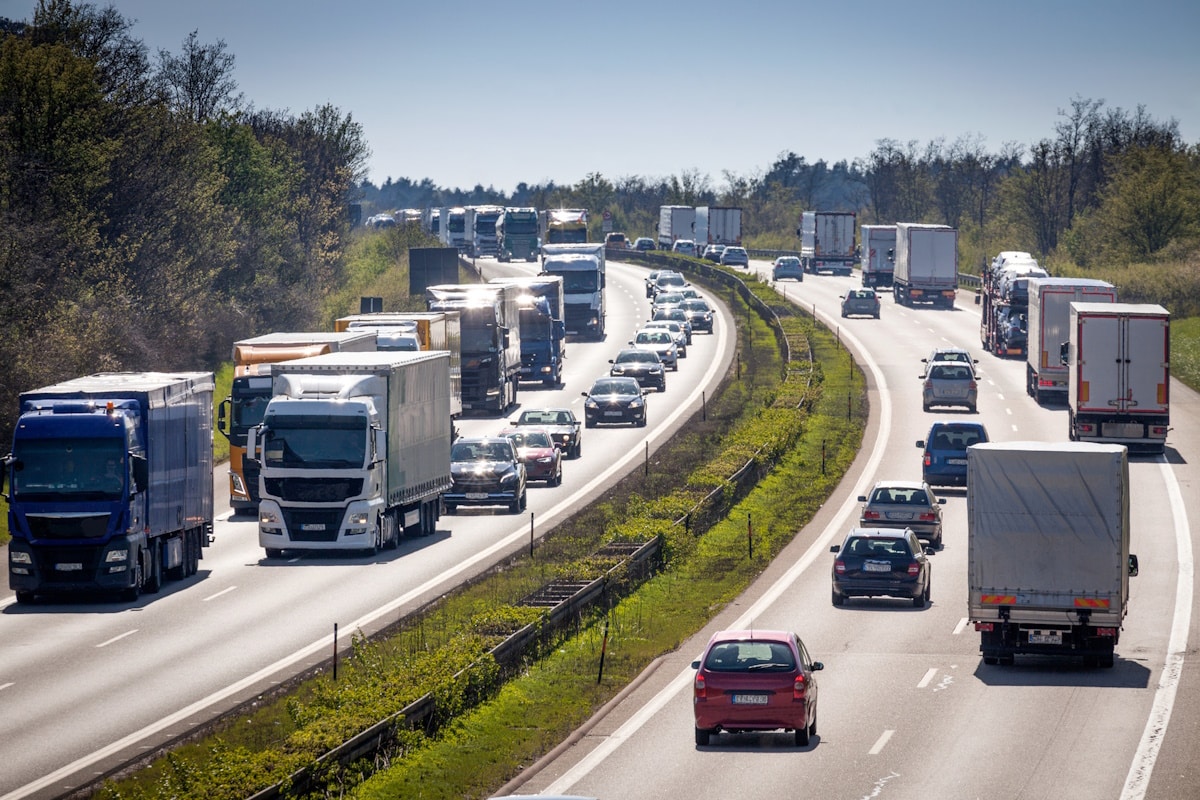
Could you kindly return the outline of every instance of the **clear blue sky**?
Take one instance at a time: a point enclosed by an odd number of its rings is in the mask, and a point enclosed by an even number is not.
[[[613,179],[634,174],[654,179],[696,169],[719,188],[725,171],[747,176],[764,170],[784,151],[831,162],[867,156],[882,137],[903,141],[978,135],[993,152],[1009,141],[1026,146],[1053,133],[1057,112],[1078,95],[1131,111],[1142,103],[1155,120],[1177,119],[1185,141],[1200,143],[1200,1],[1061,0],[858,2],[794,0],[736,0],[555,2],[499,0],[344,2],[291,0],[113,0],[151,51],[177,52],[192,29],[204,44],[224,40],[236,60],[234,76],[244,97],[258,107],[299,113],[329,102],[361,123],[372,151],[368,178],[429,178],[444,188],[470,188],[476,184],[511,191],[519,181],[573,183],[592,171]],[[36,0],[0,0],[0,16],[30,19]]]

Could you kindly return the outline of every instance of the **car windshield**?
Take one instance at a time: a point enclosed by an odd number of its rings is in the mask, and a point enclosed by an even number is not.
[[[503,441],[483,442],[459,441],[452,446],[451,461],[456,462],[501,461],[511,460],[512,454],[510,445]]]
[[[669,320],[684,321],[686,318],[686,312],[680,308],[675,307],[673,308],[660,309],[656,311],[654,316],[655,320]]]
[[[923,488],[881,487],[874,490],[869,501],[872,504],[930,505],[926,492]]]
[[[672,340],[671,334],[664,332],[647,331],[638,333],[635,339],[635,344],[670,344]]]
[[[710,311],[706,301],[698,299],[688,299],[681,302],[681,307],[686,310],[701,311]]]
[[[674,292],[660,292],[653,302],[658,305],[673,304],[677,304],[682,302],[684,298],[681,294]]]
[[[571,412],[567,411],[547,410],[542,410],[538,411],[527,411],[522,413],[518,420],[518,425],[525,425],[529,424],[540,425],[571,424]]]
[[[788,672],[796,669],[796,661],[790,647],[781,642],[738,641],[717,643],[710,650],[705,660],[704,669],[715,672]]]
[[[943,351],[935,353],[931,361],[942,362],[953,362],[970,363],[970,358],[965,352],[955,351]]]
[[[790,258],[781,258],[778,262],[780,266],[799,266],[799,258],[788,257]]]
[[[842,549],[842,554],[869,557],[885,557],[894,556],[908,558],[912,555],[907,544],[903,539],[888,537],[852,537]]]
[[[636,383],[631,381],[599,381],[594,384],[589,394],[593,396],[614,395],[636,395],[640,393],[640,390]]]
[[[545,431],[536,430],[538,431],[520,432],[514,432],[506,434],[506,438],[510,439],[516,447],[549,448],[553,446],[548,435]]]
[[[619,364],[628,363],[653,363],[658,361],[658,356],[653,352],[642,350],[626,350],[618,354],[614,362]]]

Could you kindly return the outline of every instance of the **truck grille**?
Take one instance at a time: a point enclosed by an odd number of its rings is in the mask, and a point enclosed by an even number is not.
[[[592,314],[590,304],[582,303],[565,304],[564,311],[566,329],[573,331],[581,331],[585,329]]]
[[[283,514],[290,539],[295,542],[333,542],[337,540],[344,511],[340,508],[335,510],[315,509],[284,509]]]
[[[287,477],[289,478],[268,478],[265,482],[268,495],[292,502],[341,502],[361,495],[363,488],[363,479],[303,478]]]
[[[64,518],[34,515],[30,514],[27,519],[33,540],[50,539],[99,539],[104,537],[107,531],[109,516],[105,514],[83,517]]]
[[[249,497],[252,501],[257,502],[260,500],[260,490],[259,478],[261,470],[258,463],[249,459],[243,459],[243,476]]]
[[[39,547],[34,549],[42,580],[49,583],[60,584],[90,584],[95,581],[100,555],[103,548],[98,547]],[[66,571],[55,569],[54,564],[75,564],[82,564],[82,569]]]

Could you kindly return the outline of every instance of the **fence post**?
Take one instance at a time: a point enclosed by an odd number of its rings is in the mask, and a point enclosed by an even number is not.
[[[338,679],[338,623],[334,622],[333,645],[333,679],[336,683]]]

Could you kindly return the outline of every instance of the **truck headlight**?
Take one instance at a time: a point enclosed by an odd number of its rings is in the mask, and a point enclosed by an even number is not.
[[[128,561],[128,549],[115,549],[107,552],[105,558],[105,563],[122,563]]]
[[[10,551],[10,564],[17,564],[32,565],[31,553],[20,551]]]
[[[230,474],[233,492],[239,494],[247,494],[246,486],[241,476],[235,473]]]
[[[369,515],[367,512],[356,512],[349,515],[349,524],[357,526],[366,525],[368,521]]]
[[[279,516],[274,510],[268,509],[260,509],[259,520],[260,524],[273,524],[281,522]]]

